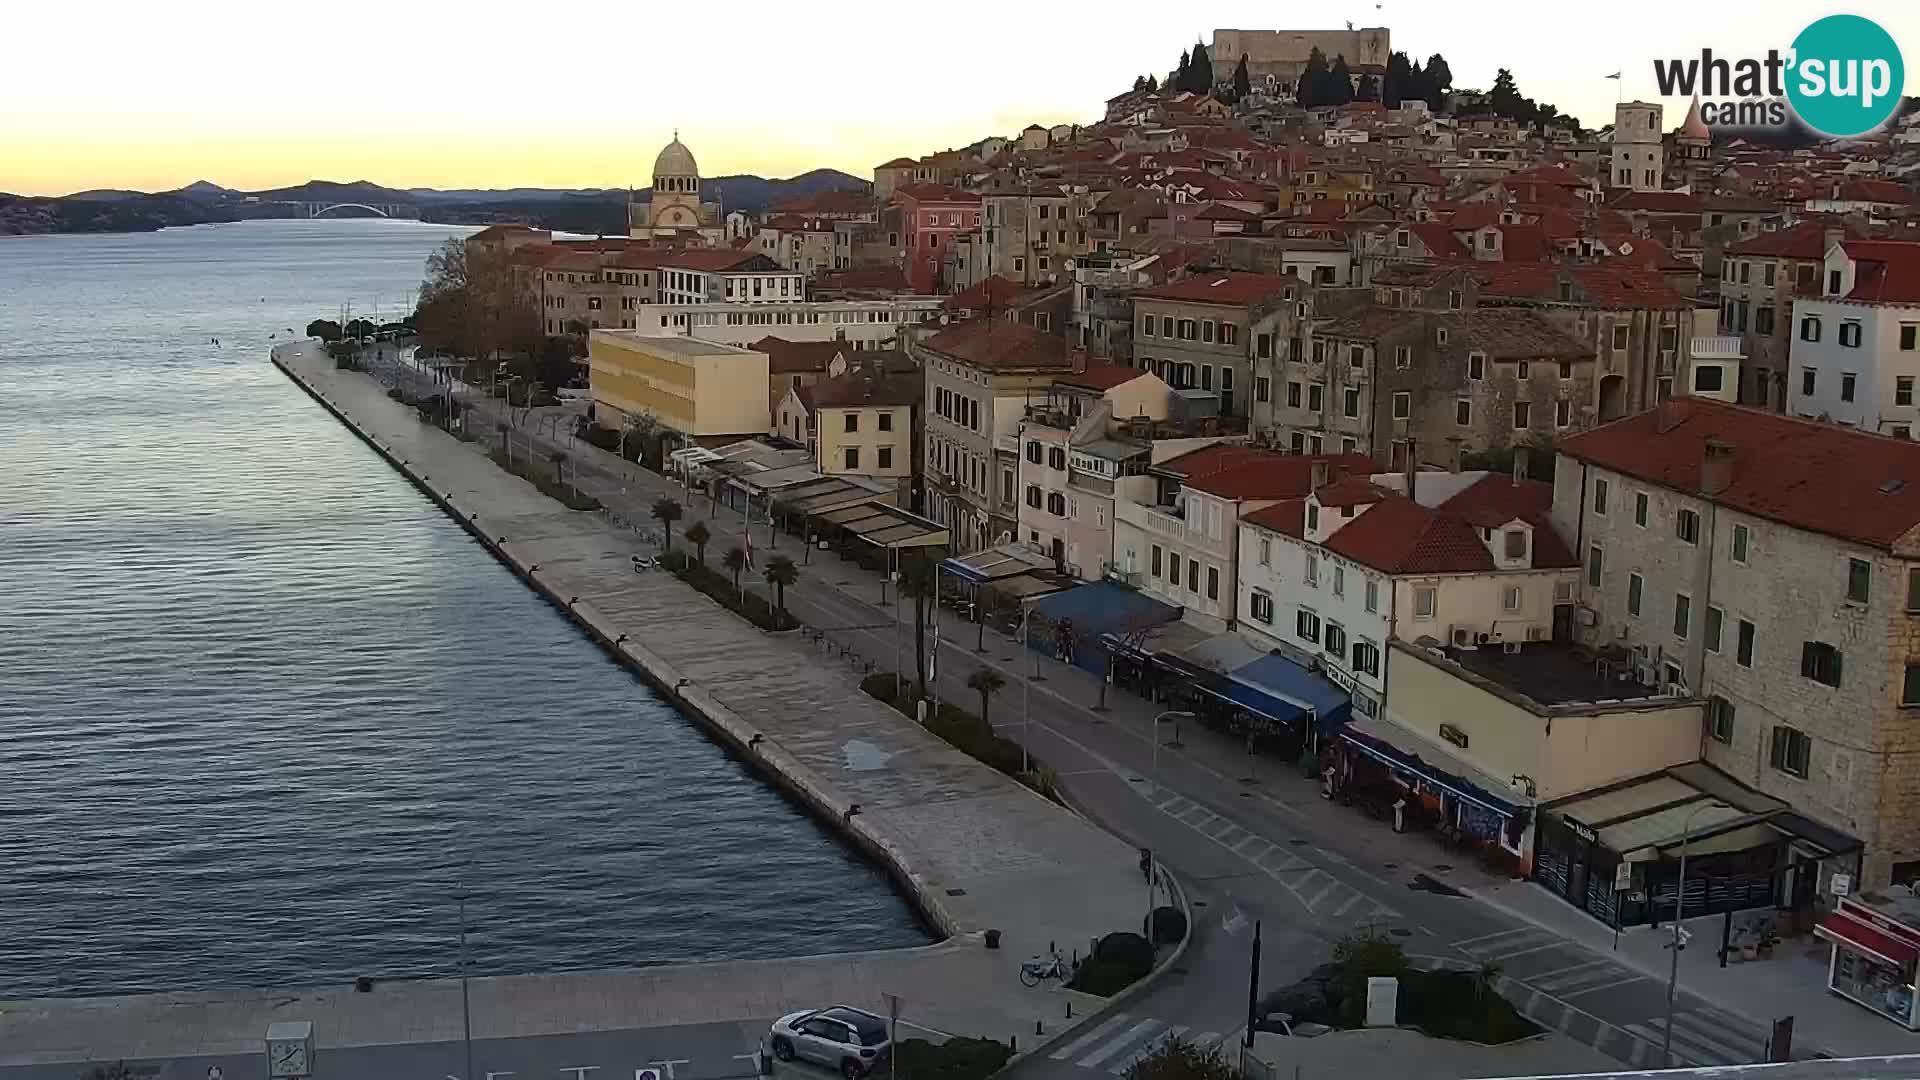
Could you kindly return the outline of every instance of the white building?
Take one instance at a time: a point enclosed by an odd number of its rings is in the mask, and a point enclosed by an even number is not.
[[[1637,101],[1618,104],[1611,139],[1611,182],[1613,186],[1639,191],[1659,191],[1663,189],[1663,152],[1662,105]]]
[[[844,340],[860,348],[883,348],[894,342],[900,327],[934,323],[940,318],[942,297],[901,296],[889,300],[813,302],[768,305],[749,303],[654,304],[637,306],[634,329],[641,334],[687,336],[745,346],[771,335],[794,342]]]
[[[788,270],[763,254],[734,250],[694,250],[679,253],[661,262],[658,272],[661,302],[668,304],[699,304],[716,303],[761,304],[799,303],[805,300],[805,274]]]
[[[1377,716],[1390,693],[1386,643],[1395,638],[1464,648],[1507,647],[1551,639],[1556,605],[1572,603],[1578,560],[1547,522],[1552,493],[1549,485],[1486,473],[1421,472],[1415,475],[1413,499],[1405,497],[1406,475],[1353,476],[1322,486],[1305,498],[1281,502],[1243,518],[1239,548],[1239,632],[1257,649],[1282,651],[1307,664],[1316,663],[1351,695],[1357,712]]]
[[[1868,431],[1912,439],[1920,418],[1916,405],[1916,380],[1920,380],[1920,242],[1843,240],[1828,247],[1818,295],[1794,300],[1787,410],[1800,417],[1824,419]]]

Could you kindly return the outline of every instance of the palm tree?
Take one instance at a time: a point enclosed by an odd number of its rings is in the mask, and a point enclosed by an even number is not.
[[[663,524],[663,552],[671,548],[673,523],[681,519],[683,515],[683,508],[677,501],[671,498],[663,497],[655,502],[652,507],[651,515]]]
[[[776,606],[781,613],[785,615],[784,600],[784,589],[797,582],[798,568],[788,556],[773,556],[769,561],[763,575],[766,581],[776,589],[777,602]]]
[[[738,545],[730,548],[723,557],[723,566],[732,573],[737,593],[741,593],[741,597],[743,602],[743,595],[741,591],[740,576],[747,563],[745,551]]]
[[[563,451],[555,450],[550,457],[554,470],[557,483],[570,493],[570,489],[567,485],[566,476],[564,467],[567,460],[567,454]]]
[[[992,696],[1004,688],[1007,680],[992,668],[981,667],[968,677],[965,685],[979,694],[981,701],[981,719],[990,729],[989,710],[989,703]]]
[[[777,499],[769,498],[767,506],[769,529],[769,549],[777,549],[777,539],[780,528],[780,516],[785,510],[784,505]]]
[[[901,567],[901,574],[896,591],[897,599],[911,597],[915,602],[915,624],[916,684],[925,682],[927,669],[925,648],[926,600],[935,592],[934,575],[927,564],[923,548],[921,553]]]
[[[705,522],[696,522],[684,531],[683,536],[685,540],[696,547],[701,565],[704,565],[705,550],[711,539],[711,534]]]

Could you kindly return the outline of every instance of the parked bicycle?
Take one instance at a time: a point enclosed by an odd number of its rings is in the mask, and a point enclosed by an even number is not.
[[[1056,949],[1051,951],[1049,956],[1044,958],[1036,956],[1022,964],[1020,974],[1022,984],[1031,988],[1049,979],[1065,982],[1071,977],[1072,972],[1067,961]]]

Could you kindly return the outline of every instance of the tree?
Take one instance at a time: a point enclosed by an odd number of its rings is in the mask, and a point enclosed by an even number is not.
[[[1325,91],[1328,68],[1323,52],[1317,47],[1313,47],[1296,87],[1296,98],[1299,105],[1305,109],[1329,103],[1321,100],[1320,95]]]
[[[1145,89],[1150,93],[1157,93],[1159,89],[1159,85],[1157,80],[1157,76],[1153,74],[1149,74],[1146,78],[1146,84]]]
[[[1441,54],[1435,53],[1428,58],[1425,67],[1424,89],[1429,107],[1436,112],[1440,111],[1447,92],[1452,88],[1453,80],[1448,64]]]
[[[537,307],[504,248],[487,245],[468,246],[461,238],[451,238],[428,258],[415,314],[423,348],[448,349],[456,355],[495,361],[501,353],[531,352],[540,345],[542,329]]]
[[[342,329],[339,323],[333,320],[323,319],[316,319],[308,324],[306,328],[306,336],[318,338],[324,342],[330,343],[340,339],[342,335]]]
[[[696,547],[700,563],[704,565],[706,548],[711,539],[710,531],[704,522],[695,522],[683,534],[686,541]]]
[[[897,591],[897,597],[911,597],[915,602],[915,628],[916,684],[924,683],[926,676],[925,631],[926,625],[926,601],[933,593],[936,586],[934,573],[927,563],[923,553],[902,566]]]
[[[1430,97],[1430,80],[1419,61],[1413,61],[1409,68],[1405,86],[1401,94],[1401,101],[1419,100],[1424,103],[1428,102]]]
[[[776,606],[780,612],[785,613],[784,600],[784,592],[785,588],[796,583],[799,575],[798,568],[788,556],[780,555],[771,558],[763,574],[764,579],[776,589]]]
[[[1245,1080],[1245,1075],[1215,1047],[1203,1049],[1180,1039],[1171,1039],[1161,1043],[1150,1053],[1135,1059],[1123,1074],[1125,1080]]]
[[[1169,91],[1177,93],[1186,89],[1188,80],[1190,76],[1190,54],[1183,50],[1175,72],[1168,85]]]
[[[1517,90],[1511,70],[1499,67],[1488,98],[1488,104],[1494,113],[1500,116],[1511,118],[1518,118],[1521,111],[1521,96]]]
[[[1145,75],[1137,76],[1133,83],[1132,88],[1132,92],[1141,92],[1147,89],[1147,81]]]
[[[1237,63],[1232,76],[1233,91],[1237,100],[1246,98],[1251,93],[1251,84],[1248,66],[1248,55],[1243,53]]]
[[[556,477],[556,481],[571,493],[571,489],[567,481],[565,467],[568,457],[564,451],[556,450],[551,454],[550,458]]]
[[[1187,78],[1184,88],[1193,93],[1203,95],[1211,93],[1214,85],[1214,74],[1212,62],[1204,43],[1197,41],[1190,55]]]
[[[981,704],[981,719],[990,729],[989,706],[991,697],[1005,687],[1006,681],[1004,677],[991,668],[982,667],[973,672],[967,679],[965,685],[980,696]]]
[[[747,563],[746,553],[739,545],[730,548],[723,557],[723,566],[731,572],[737,593],[741,593],[740,576]]]
[[[1325,92],[1328,99],[1325,104],[1345,105],[1354,99],[1354,90],[1352,74],[1344,55],[1337,55],[1326,80],[1327,87]]]
[[[672,529],[674,522],[680,520],[684,513],[683,508],[677,501],[671,498],[664,497],[654,502],[651,511],[652,516],[663,524],[663,551],[670,550],[672,543]]]
[[[1370,74],[1361,75],[1359,84],[1354,93],[1354,100],[1364,102],[1375,102],[1380,100],[1380,94],[1378,82],[1374,76]]]
[[[1389,108],[1398,108],[1404,96],[1419,96],[1410,86],[1410,78],[1413,68],[1406,53],[1402,51],[1396,51],[1390,54],[1381,89],[1381,101]]]

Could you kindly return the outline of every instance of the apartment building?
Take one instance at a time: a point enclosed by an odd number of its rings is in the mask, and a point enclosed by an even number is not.
[[[818,275],[847,266],[849,257],[852,230],[839,228],[844,223],[830,218],[783,215],[767,219],[752,239],[753,250],[765,256],[782,268],[799,274],[809,282]]]
[[[1863,430],[1912,440],[1920,415],[1916,405],[1916,380],[1920,380],[1920,242],[1837,240],[1826,252],[1817,294],[1799,296],[1793,304],[1794,336],[1791,347],[1788,411],[1798,417],[1823,419]]]
[[[923,414],[925,418],[924,509],[927,516],[950,529],[955,551],[964,553],[1012,541],[1019,527],[1016,485],[1017,432],[1028,406],[1045,401],[1055,380],[1073,371],[1066,338],[1003,319],[976,319],[943,329],[921,341],[909,340],[909,353],[920,366],[924,377]]]
[[[904,259],[908,277],[916,293],[931,294],[950,291],[955,286],[944,271],[946,251],[960,236],[973,234],[981,228],[981,197],[977,194],[932,183],[913,183],[896,188],[893,193],[899,216],[900,258]]]
[[[769,335],[792,341],[845,341],[857,349],[885,348],[894,343],[902,329],[935,322],[941,317],[941,298],[926,296],[902,296],[881,300],[851,300],[781,304],[725,303],[640,305],[634,312],[635,329],[644,334],[684,336],[747,346]]]
[[[1353,475],[1321,485],[1304,498],[1287,500],[1245,516],[1240,527],[1238,629],[1254,648],[1284,652],[1304,664],[1316,664],[1352,695],[1356,712],[1378,716],[1391,691],[1385,650],[1390,639],[1428,640],[1468,650],[1551,640],[1557,605],[1572,604],[1578,560],[1550,523],[1552,485],[1497,474],[1407,470],[1397,474]]]
[[[1164,460],[1146,470],[1154,482],[1150,497],[1116,501],[1115,561],[1125,572],[1144,575],[1139,586],[1149,595],[1184,609],[1183,618],[1215,633],[1232,628],[1237,608],[1239,523],[1243,517],[1287,499],[1304,498],[1314,482],[1351,474],[1367,475],[1373,462],[1357,455],[1299,456],[1221,443]]]
[[[923,395],[923,379],[916,370],[887,370],[882,362],[896,353],[870,354],[843,373],[812,386],[809,396],[817,434],[815,442],[816,466],[822,474],[860,476],[896,485],[899,506],[914,506],[913,478],[918,434],[917,409]]]
[[[660,260],[657,278],[659,303],[670,305],[720,304],[792,304],[806,301],[805,277],[802,273],[789,271],[771,258],[757,252],[737,250],[692,250],[675,252]]]
[[[1031,185],[1029,189],[982,195],[981,256],[977,262],[980,277],[997,275],[1024,285],[1039,285],[1071,277],[1074,258],[1092,249],[1088,239],[1088,196],[1057,183]]]
[[[1552,522],[1583,558],[1575,633],[1592,650],[1653,683],[1708,701],[1701,741],[1705,762],[1817,823],[1818,829],[1794,826],[1793,901],[1810,903],[1810,889],[1831,896],[1831,873],[1857,874],[1852,888],[1871,890],[1920,877],[1920,602],[1920,445],[1700,398],[1682,398],[1640,415],[1561,441]]]
[[[1721,304],[1720,331],[1740,337],[1744,352],[1736,402],[1782,412],[1790,397],[1793,309],[1796,296],[1817,296],[1823,282],[1826,251],[1839,241],[1858,237],[1843,225],[1813,219],[1731,245],[1723,251],[1718,289]]]
[[[1254,363],[1261,338],[1271,353],[1280,341],[1293,337],[1304,314],[1305,283],[1291,275],[1209,271],[1135,293],[1134,366],[1154,371],[1172,387],[1217,393],[1222,417],[1247,417],[1253,398]]]
[[[760,434],[770,429],[767,354],[723,343],[688,338],[651,336],[628,330],[598,330],[589,336],[588,364],[595,423],[619,431],[628,419],[649,416],[664,426],[691,438]]]

